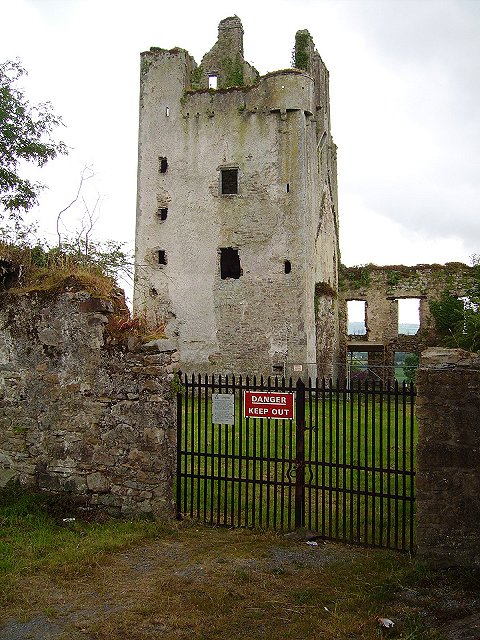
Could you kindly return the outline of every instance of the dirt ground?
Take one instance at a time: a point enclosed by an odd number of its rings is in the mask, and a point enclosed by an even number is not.
[[[0,614],[0,640],[134,640],[187,638],[197,640],[230,639],[314,639],[359,638],[370,639],[388,637],[409,639],[480,640],[480,592],[475,584],[459,586],[444,578],[433,584],[431,577],[402,583],[398,577],[408,572],[411,561],[397,553],[377,550],[368,550],[318,542],[317,546],[308,544],[305,538],[253,533],[248,531],[190,527],[167,534],[158,539],[107,557],[88,569],[64,575],[37,574],[24,580],[13,605]],[[389,629],[382,627],[376,616],[392,619],[396,625]]]

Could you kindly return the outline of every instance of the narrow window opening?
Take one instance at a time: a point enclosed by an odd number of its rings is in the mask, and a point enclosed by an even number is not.
[[[285,274],[289,274],[291,271],[291,263],[289,260],[285,260],[284,263],[284,270]]]
[[[152,287],[149,291],[149,295],[152,297],[157,297],[158,295],[158,290]]]
[[[420,298],[404,298],[402,299],[398,299],[398,335],[414,335],[418,332],[420,325]]]
[[[238,194],[238,169],[221,169],[221,193],[229,195],[232,194]]]
[[[218,81],[218,77],[215,75],[209,75],[208,79],[208,83],[209,89],[217,89]]]
[[[167,264],[167,260],[166,251],[164,250],[159,250],[158,253],[158,264],[162,265],[166,265]]]
[[[286,191],[288,194],[290,190],[290,186],[288,182],[286,185]]]
[[[167,158],[165,157],[159,157],[159,172],[162,173],[166,173],[168,166]]]
[[[347,303],[347,309],[348,335],[366,335],[366,302],[363,300],[349,300]]]
[[[284,366],[280,364],[281,365],[274,365],[272,366],[272,370],[275,375],[279,375],[277,374],[283,375],[284,371]]]
[[[169,117],[170,113],[170,110],[168,106],[167,106],[165,110],[165,113],[166,117]]]
[[[221,279],[225,279],[229,278],[238,279],[242,274],[242,270],[240,266],[240,260],[238,250],[229,247],[220,249],[220,269]]]
[[[157,213],[158,213],[158,216],[161,221],[165,221],[167,218],[168,212],[168,208],[160,208]]]

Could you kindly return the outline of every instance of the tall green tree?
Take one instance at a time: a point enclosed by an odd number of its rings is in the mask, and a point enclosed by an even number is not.
[[[55,141],[52,136],[53,130],[62,123],[61,118],[53,114],[51,103],[30,104],[18,84],[19,79],[27,73],[19,61],[7,61],[0,64],[0,218],[5,212],[15,220],[21,220],[23,214],[38,203],[38,196],[44,185],[38,182],[34,182],[20,175],[23,161],[34,163],[40,167],[59,154],[67,154],[67,149],[64,143]]]

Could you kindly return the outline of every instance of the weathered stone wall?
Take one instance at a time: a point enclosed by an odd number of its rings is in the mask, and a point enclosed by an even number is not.
[[[340,270],[339,291],[340,349],[345,361],[348,344],[361,343],[367,352],[368,344],[384,346],[381,351],[369,354],[369,364],[375,359],[375,364],[393,368],[395,352],[420,353],[428,347],[438,345],[441,339],[436,329],[435,322],[430,310],[430,301],[440,300],[443,293],[447,291],[459,297],[463,296],[471,283],[472,268],[460,263],[448,263],[444,265],[388,266],[368,265],[348,268],[344,267]],[[415,335],[401,335],[398,330],[398,300],[406,298],[420,298],[420,327]],[[362,300],[366,302],[366,335],[348,335],[347,302],[350,300]]]
[[[175,465],[176,418],[172,384],[178,354],[168,347],[167,341],[159,341],[137,351],[108,347],[105,341],[104,328],[112,309],[111,303],[92,298],[87,292],[65,292],[57,295],[40,293],[18,296],[3,294],[0,305],[0,468],[17,477],[23,485],[54,491],[67,491],[83,496],[88,505],[105,509],[114,514],[132,514],[149,513],[159,518],[172,515],[172,488]]]
[[[421,359],[421,366],[417,374],[418,399],[416,408],[419,427],[417,486],[417,539],[419,556],[440,565],[480,566],[480,356],[460,350],[434,348],[425,351]]]

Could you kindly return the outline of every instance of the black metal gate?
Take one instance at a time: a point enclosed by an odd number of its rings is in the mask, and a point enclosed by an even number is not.
[[[211,524],[288,530],[302,526],[314,531],[323,539],[410,551],[414,551],[415,459],[416,427],[414,415],[415,389],[410,385],[394,383],[361,382],[350,385],[322,381],[314,385],[282,380],[191,375],[183,378],[183,391],[178,394],[177,474],[176,496],[178,517],[188,516]],[[295,419],[285,420],[245,417],[243,393],[247,390],[291,392],[295,394]],[[234,412],[234,424],[217,424],[212,421],[212,394],[229,394]]]

